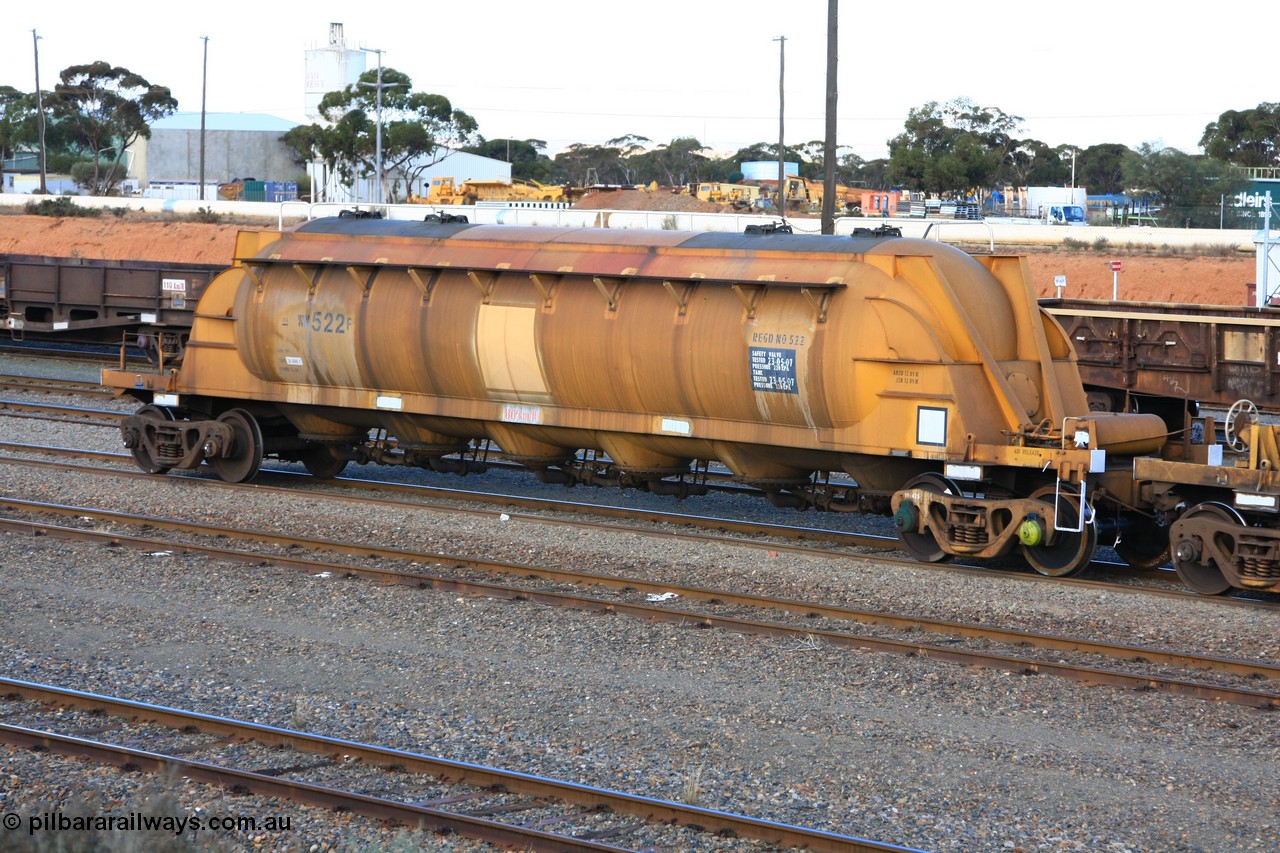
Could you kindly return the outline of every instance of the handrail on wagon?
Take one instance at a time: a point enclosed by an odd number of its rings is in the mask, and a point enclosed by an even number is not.
[[[949,224],[963,224],[967,225],[980,224],[987,228],[989,233],[989,245],[991,253],[995,255],[994,240],[994,230],[990,224],[984,220],[965,220],[952,222]],[[935,225],[938,225],[939,236],[936,238],[938,242],[942,242],[940,234],[942,224],[948,224],[943,221],[936,221],[929,223],[920,239],[928,239],[928,235]]]

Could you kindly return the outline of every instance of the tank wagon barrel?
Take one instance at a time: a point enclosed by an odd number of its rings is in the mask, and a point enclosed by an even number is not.
[[[466,473],[496,451],[551,481],[618,484],[679,496],[704,490],[707,463],[717,462],[782,506],[892,514],[905,550],[924,560],[1020,552],[1042,574],[1071,574],[1090,562],[1101,531],[1127,536],[1134,559],[1158,559],[1166,549],[1169,510],[1157,509],[1133,474],[1133,458],[1159,454],[1168,432],[1159,416],[1091,411],[1067,335],[1037,304],[1023,258],[1000,256],[975,258],[939,243],[872,234],[852,237],[603,230],[389,221],[349,217],[310,221],[289,231],[242,233],[234,265],[211,282],[200,301],[182,366],[165,372],[104,370],[103,382],[148,404],[122,425],[123,439],[145,471],[210,465],[225,480],[253,478],[264,455],[302,461],[318,476],[333,476],[351,459]]]

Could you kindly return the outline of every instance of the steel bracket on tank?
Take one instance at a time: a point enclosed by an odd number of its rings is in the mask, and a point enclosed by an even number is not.
[[[424,281],[420,270],[414,267],[406,267],[406,273],[419,289],[422,294],[423,300],[423,304],[429,304],[431,297],[433,291],[441,273],[439,268],[429,270],[429,277]]]
[[[362,289],[362,300],[368,300],[374,281],[379,271],[379,267],[362,267],[353,265],[349,265],[345,267],[348,274]],[[308,292],[308,300],[312,297],[314,288]],[[362,274],[367,270],[367,276]]]
[[[476,270],[468,269],[465,274],[477,289],[482,297],[482,304],[489,305],[491,300],[493,291],[498,278],[498,273],[489,273],[486,277],[482,278]],[[510,265],[502,264],[501,267],[507,267]]]
[[[663,288],[670,294],[675,301],[678,307],[678,316],[685,316],[687,310],[688,302],[697,287],[697,283],[686,282],[677,294],[676,284],[669,280],[663,280]]]
[[[825,323],[830,300],[834,292],[834,287],[823,288],[803,287],[801,292],[815,308],[818,323]],[[843,286],[843,282],[837,279],[828,284]],[[814,290],[821,291],[815,296]]]
[[[554,281],[544,281],[542,277],[536,273],[530,273],[529,277],[543,299],[543,304],[545,308],[550,308],[552,304],[552,297],[556,286],[560,280],[560,276]]]
[[[295,263],[291,265],[293,270],[302,280],[307,285],[308,291],[308,301],[312,300],[316,286],[316,282],[319,272],[324,268],[317,266],[312,270],[302,264]]]
[[[764,285],[756,286],[745,285],[738,283],[734,283],[731,288],[747,311],[747,319],[752,320],[756,319],[756,304],[761,294],[767,289]],[[750,291],[748,294],[748,287]]]
[[[264,282],[262,278],[262,274],[265,270],[265,265],[261,265],[261,268],[255,268],[254,264],[245,263],[242,267],[243,272],[255,286],[257,294],[260,295],[264,292]]]
[[[594,276],[593,281],[598,290],[606,298],[608,305],[608,311],[615,312],[617,308],[617,301],[623,285],[623,281],[619,280],[606,279],[600,276]]]

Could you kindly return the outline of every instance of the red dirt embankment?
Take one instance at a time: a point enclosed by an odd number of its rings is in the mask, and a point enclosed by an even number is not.
[[[1067,275],[1068,286],[1064,295],[1070,298],[1111,299],[1113,279],[1108,263],[1114,258],[1124,266],[1119,275],[1119,297],[1123,300],[1151,302],[1243,305],[1248,284],[1254,280],[1255,262],[1252,254],[1221,256],[1161,255],[1117,252],[1113,254],[1061,250],[1026,252],[1038,296],[1055,296],[1054,276]],[[231,261],[238,231],[271,229],[275,224],[206,224],[176,220],[137,221],[111,218],[62,218],[26,215],[0,215],[0,253],[191,263],[227,264]]]

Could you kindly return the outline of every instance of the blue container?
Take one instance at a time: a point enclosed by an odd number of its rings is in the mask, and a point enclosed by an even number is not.
[[[265,193],[265,200],[269,202],[280,202],[296,200],[298,196],[298,187],[296,182],[266,182]]]

